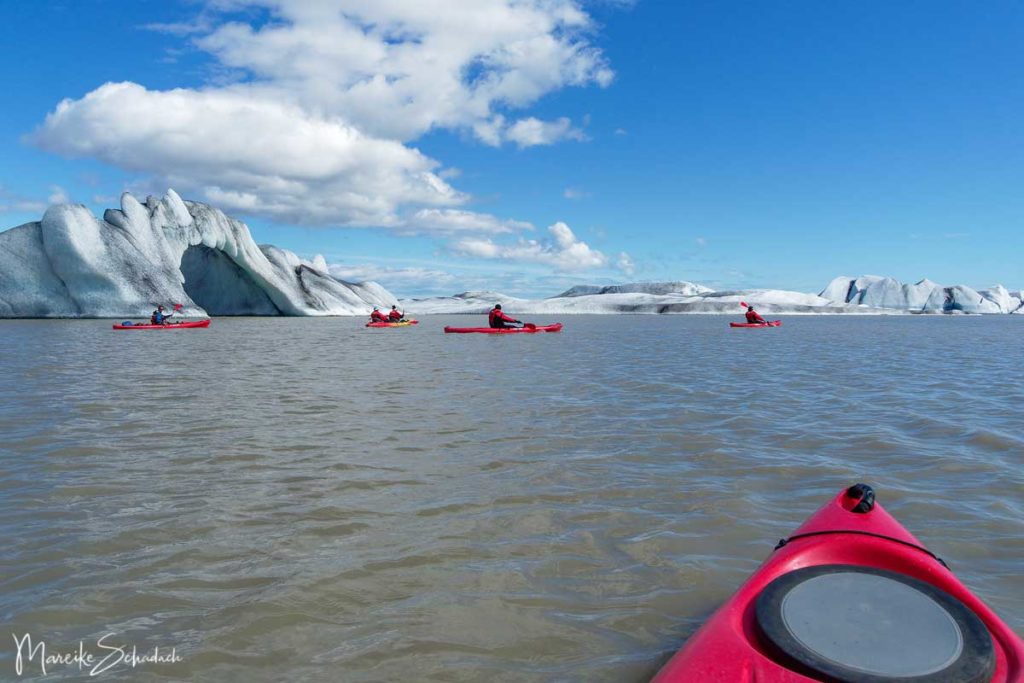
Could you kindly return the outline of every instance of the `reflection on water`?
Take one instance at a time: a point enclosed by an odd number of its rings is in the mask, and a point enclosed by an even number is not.
[[[730,330],[721,316],[573,316],[562,334],[493,336],[443,335],[440,327],[469,319],[437,316],[409,329],[367,330],[355,319],[217,319],[208,331],[112,332],[107,321],[7,321],[0,324],[0,434],[0,522],[6,550],[0,558],[3,623],[62,648],[109,633],[142,649],[175,646],[183,662],[119,670],[125,679],[390,681],[412,676],[425,681],[643,681],[740,584],[783,536],[844,485],[862,480],[874,484],[883,503],[1020,632],[1024,627],[1023,391],[1019,373],[1024,318],[792,317],[778,330]],[[0,668],[13,667],[11,644],[0,650]]]

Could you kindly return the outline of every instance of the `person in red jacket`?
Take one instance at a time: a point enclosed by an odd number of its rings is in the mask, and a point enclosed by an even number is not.
[[[509,327],[506,323],[522,324],[521,321],[512,318],[503,312],[502,309],[501,304],[496,304],[489,313],[489,326],[492,328],[497,328],[499,329]]]
[[[381,313],[378,307],[373,307],[373,310],[370,316],[372,322],[389,322],[388,317]]]
[[[398,322],[404,319],[404,313],[398,311],[396,305],[392,305],[391,310],[388,315],[389,322]]]
[[[753,307],[748,305],[745,315],[747,323],[766,323],[768,322],[755,311]]]

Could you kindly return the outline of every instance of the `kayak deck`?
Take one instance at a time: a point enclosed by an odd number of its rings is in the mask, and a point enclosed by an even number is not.
[[[166,325],[156,325],[148,323],[127,325],[119,324],[114,324],[112,329],[119,330],[157,330],[180,329],[203,328],[209,327],[211,321],[207,318],[206,320],[169,323]]]
[[[876,502],[870,487],[858,485],[840,493],[787,538],[735,594],[710,617],[653,679],[654,683],[749,681],[799,683],[818,681],[980,681],[998,683],[1024,680],[1024,642],[936,557]],[[942,617],[915,621],[915,610],[903,610],[889,598],[895,595],[909,596],[920,604],[944,605],[943,617],[949,618],[947,634],[958,628],[963,653],[951,646],[954,656],[948,658],[933,638],[917,638],[919,624],[927,631],[944,622]],[[819,662],[804,644],[817,638],[794,638],[786,628],[800,629],[801,619],[786,621],[785,613],[799,603],[799,592],[789,584],[812,587],[806,593],[819,592],[814,600],[805,600],[803,616],[829,633],[823,649],[841,653]],[[892,672],[901,667],[935,668],[937,676],[907,677],[884,671],[884,652],[873,651],[844,665],[872,636],[880,639],[878,650],[889,650]],[[872,588],[837,607],[825,608],[830,593],[819,590],[825,585],[830,591],[850,578]],[[883,675],[863,676],[863,672],[881,667]],[[871,633],[875,630],[894,636],[886,640]],[[840,669],[827,669],[840,661]]]
[[[730,322],[730,327],[737,328],[756,328],[777,327],[781,326],[782,322],[780,319],[775,321],[770,321],[766,323],[746,323]]]
[[[560,322],[551,325],[515,328],[494,328],[484,327],[466,328],[445,326],[444,333],[458,333],[462,334],[469,333],[496,334],[526,333],[549,332],[560,332],[563,326]]]
[[[399,327],[405,327],[418,324],[418,320],[407,320],[409,321],[391,322],[370,322],[366,323],[366,327],[378,328]]]

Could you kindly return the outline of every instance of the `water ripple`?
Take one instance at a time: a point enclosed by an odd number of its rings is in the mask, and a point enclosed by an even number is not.
[[[837,490],[858,479],[873,483],[887,507],[1019,631],[1024,627],[1023,389],[1018,377],[1023,318],[795,318],[778,331],[729,330],[720,317],[575,317],[558,335],[481,337],[440,335],[447,318],[425,318],[419,327],[369,335],[357,320],[220,319],[198,333],[114,334],[103,321],[11,321],[0,323],[0,354],[9,381],[0,385],[0,530],[8,544],[0,562],[0,612],[8,626],[66,646],[110,632],[141,647],[176,645],[184,662],[122,673],[122,680],[513,681],[644,681],[754,569],[773,545]]]

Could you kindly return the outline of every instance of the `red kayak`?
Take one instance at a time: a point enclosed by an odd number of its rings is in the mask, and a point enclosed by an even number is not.
[[[560,322],[559,323],[543,326],[530,325],[517,328],[497,328],[481,327],[471,328],[451,327],[445,326],[444,333],[472,333],[495,334],[527,333],[548,332],[560,332],[563,326]]]
[[[730,322],[730,327],[737,328],[754,328],[777,327],[782,325],[781,319],[774,321],[770,321],[766,323],[746,323]]]
[[[119,330],[164,330],[194,328],[207,328],[210,324],[211,320],[207,319],[206,320],[190,321],[170,323],[166,325],[157,325],[148,323],[132,324],[114,324],[112,329]]]
[[[727,602],[715,612],[653,679],[655,683],[699,682],[718,683],[803,683],[817,681],[860,683],[996,683],[1024,681],[1024,642],[952,573],[947,566],[875,502],[872,489],[860,483],[841,493],[807,520],[791,537],[780,542],[773,554]]]
[[[418,324],[418,320],[406,320],[408,321],[388,322],[370,322],[366,323],[366,327],[380,328],[397,327],[405,327]]]

